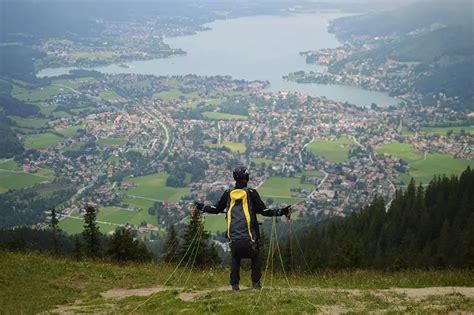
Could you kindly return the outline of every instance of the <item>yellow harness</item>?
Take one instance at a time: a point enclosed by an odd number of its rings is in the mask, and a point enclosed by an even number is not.
[[[232,210],[234,206],[236,201],[241,200],[243,209],[247,224],[249,234],[251,241],[254,241],[251,229],[251,219],[249,210],[248,195],[246,190],[242,189],[235,189],[230,192],[230,203],[227,214],[227,235],[230,240],[230,231],[232,215]]]

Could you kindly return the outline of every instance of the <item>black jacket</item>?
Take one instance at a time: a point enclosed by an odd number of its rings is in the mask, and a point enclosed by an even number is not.
[[[277,210],[267,208],[265,204],[260,197],[257,191],[251,188],[247,188],[249,201],[251,203],[250,212],[250,221],[252,233],[256,235],[254,240],[258,240],[260,236],[259,231],[259,225],[256,214],[260,214],[269,217],[277,215]],[[226,190],[221,197],[219,201],[216,205],[209,206],[205,206],[203,209],[204,212],[215,214],[224,213],[228,207],[230,198],[230,194],[232,190],[238,189],[242,189],[246,188],[246,184],[236,183],[236,186],[232,189]],[[230,234],[228,230],[228,235],[230,239]]]

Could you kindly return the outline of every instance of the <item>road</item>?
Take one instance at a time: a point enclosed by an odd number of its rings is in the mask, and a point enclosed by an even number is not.
[[[158,117],[143,107],[140,107],[141,110],[148,115],[151,119],[156,121],[161,126],[165,133],[165,142],[163,147],[159,153],[158,156],[162,156],[168,148],[170,141],[170,136],[168,128]]]
[[[314,141],[315,141],[315,137],[313,135],[313,137],[309,142],[305,144],[299,154],[299,156],[300,164],[303,165],[303,162],[302,153],[306,148],[306,147]]]

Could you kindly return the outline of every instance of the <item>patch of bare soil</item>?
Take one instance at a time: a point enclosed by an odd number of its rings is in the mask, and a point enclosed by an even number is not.
[[[393,288],[385,291],[390,291],[395,292],[399,294],[405,294],[408,298],[415,299],[421,299],[425,298],[429,296],[434,296],[454,294],[460,294],[466,297],[470,298],[474,298],[474,287],[427,287],[425,288]]]
[[[217,291],[217,292],[230,291],[232,290],[231,286],[226,286],[224,287],[220,287],[215,289],[201,290],[199,291],[185,292],[178,295],[178,298],[182,300],[183,301],[187,301],[187,302],[195,300],[195,299],[205,295],[209,293]],[[251,289],[250,288],[242,286],[240,288],[241,291],[247,290]]]
[[[132,289],[123,289],[125,288],[112,289],[105,292],[101,293],[101,296],[105,298],[123,298],[133,296],[148,296],[155,293],[160,292],[162,292],[172,290],[178,290],[181,288],[176,288],[160,286],[155,286],[153,287],[140,288]]]

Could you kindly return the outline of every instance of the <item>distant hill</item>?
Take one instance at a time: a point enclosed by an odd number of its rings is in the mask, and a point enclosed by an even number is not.
[[[343,37],[352,36],[383,36],[393,34],[406,34],[418,29],[429,28],[433,26],[452,26],[472,23],[473,5],[472,0],[443,1],[438,0],[433,1],[424,1],[416,3],[390,11],[381,12],[376,14],[371,14],[352,16],[335,20],[331,26],[331,30]]]

